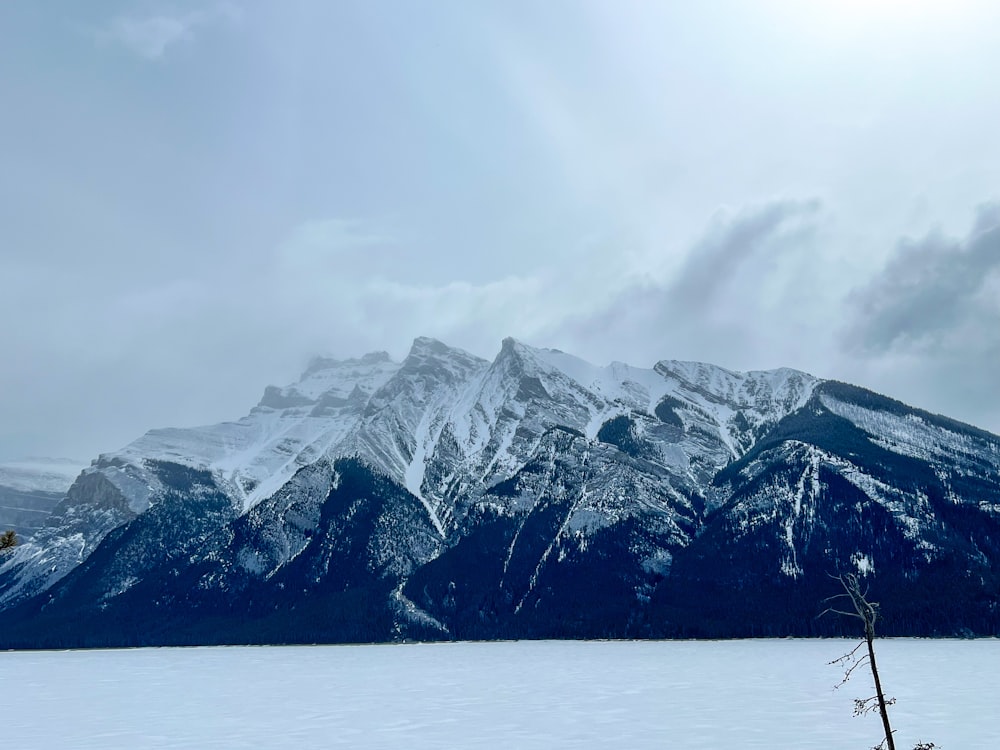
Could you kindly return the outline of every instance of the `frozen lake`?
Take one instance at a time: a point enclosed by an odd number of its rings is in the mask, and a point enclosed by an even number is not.
[[[870,675],[861,672],[837,691],[841,670],[827,664],[854,645],[847,641],[772,640],[711,642],[535,642],[421,645],[212,648],[0,653],[3,676],[0,691],[6,745],[19,748],[358,748],[455,749],[662,748],[865,750],[881,739],[878,716],[852,717],[853,698],[870,695]],[[943,750],[1000,749],[1000,641],[885,640],[876,645],[886,691],[899,701],[891,710],[900,750],[909,750],[917,739],[933,741]]]

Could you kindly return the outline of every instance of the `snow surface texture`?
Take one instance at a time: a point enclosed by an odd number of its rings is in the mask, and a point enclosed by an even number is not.
[[[115,749],[152,748],[372,748],[518,748],[522,750],[572,748],[713,748],[824,750],[872,747],[881,737],[878,716],[852,717],[852,698],[871,694],[869,675],[860,672],[837,691],[842,672],[828,664],[855,644],[851,640],[708,642],[537,642],[428,645],[163,649],[63,652],[10,652],[0,654],[0,705],[4,706],[7,744],[27,750],[58,747]],[[995,701],[1000,687],[1000,641],[885,640],[876,644],[885,690],[899,701],[890,709],[898,748],[911,748],[917,740],[934,741],[943,750],[984,750],[1000,747]]]

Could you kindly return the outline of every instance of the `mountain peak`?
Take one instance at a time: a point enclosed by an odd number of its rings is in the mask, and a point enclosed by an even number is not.
[[[431,337],[419,336],[413,340],[408,356],[434,354],[445,354],[454,350],[439,340]]]
[[[401,371],[406,372],[427,370],[428,371],[450,372],[454,375],[485,366],[486,361],[461,349],[450,346],[436,339],[428,337],[418,337],[414,339],[410,350],[402,364]]]
[[[502,340],[501,349],[497,358],[515,357],[521,359],[528,359],[535,360],[542,354],[546,352],[553,352],[557,350],[540,349],[527,344],[512,337],[507,337]]]
[[[512,337],[505,337],[501,343],[501,353],[510,353],[514,352],[516,348],[520,343]]]
[[[386,351],[375,351],[364,354],[360,358],[343,360],[329,357],[315,356],[309,362],[299,381],[302,381],[319,372],[327,370],[336,369],[345,365],[374,365],[393,362],[390,356]]]
[[[533,349],[511,337],[507,337],[502,340],[501,349],[494,359],[491,367],[501,373],[520,373],[531,372],[538,368]]]
[[[314,356],[309,362],[305,370],[301,376],[301,379],[304,379],[316,372],[332,368],[338,366],[342,360],[318,356]]]

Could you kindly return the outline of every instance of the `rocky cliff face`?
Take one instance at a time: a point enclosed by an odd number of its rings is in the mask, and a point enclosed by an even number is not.
[[[0,463],[0,530],[13,529],[21,541],[27,540],[43,526],[54,509],[65,496],[74,479],[80,472],[83,465],[68,459],[34,459]]]
[[[195,429],[153,431],[116,454],[101,456],[81,475],[47,526],[0,567],[0,640],[9,645],[338,641],[420,638],[797,635],[837,633],[851,625],[815,617],[834,588],[828,575],[850,569],[866,576],[884,604],[886,629],[900,634],[999,633],[1000,438],[857,388],[790,370],[738,373],[705,364],[665,361],[648,370],[617,363],[599,368],[567,354],[506,340],[492,363],[430,339],[417,339],[401,364],[377,353],[353,361],[315,360],[296,385],[267,389],[260,403],[242,421]]]

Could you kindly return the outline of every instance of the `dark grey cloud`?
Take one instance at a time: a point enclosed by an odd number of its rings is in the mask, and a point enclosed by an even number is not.
[[[869,282],[858,288],[845,299],[848,318],[841,336],[841,351],[854,362],[854,376],[862,382],[911,403],[996,431],[1000,421],[1000,405],[997,401],[997,383],[1000,372],[1000,204],[989,204],[980,208],[970,231],[964,239],[949,238],[937,231],[917,240],[901,241],[885,265]]]
[[[934,232],[921,239],[902,241],[881,272],[866,285],[853,293],[848,301],[854,312],[854,322],[848,329],[844,343],[849,350],[874,355],[890,350],[940,352],[968,346],[988,346],[1000,343],[1000,306],[997,302],[996,286],[1000,275],[1000,204],[990,204],[980,208],[972,229],[966,238],[959,240]]]
[[[679,274],[669,286],[668,295],[671,304],[690,310],[714,304],[717,296],[732,281],[740,276],[745,264],[756,261],[767,265],[790,249],[801,245],[806,236],[814,230],[814,220],[820,208],[819,201],[778,200],[764,205],[742,210],[734,216],[717,215],[705,235],[690,252]]]
[[[795,341],[800,338],[799,326],[806,324],[805,317],[787,314],[796,306],[803,266],[808,264],[822,217],[822,204],[816,200],[777,200],[728,213],[718,212],[677,270],[660,278],[650,275],[626,286],[600,309],[556,325],[548,335],[571,349],[595,358],[628,358],[638,364],[652,357],[700,359],[735,367],[777,366],[795,364],[794,346],[778,345],[778,338]]]

